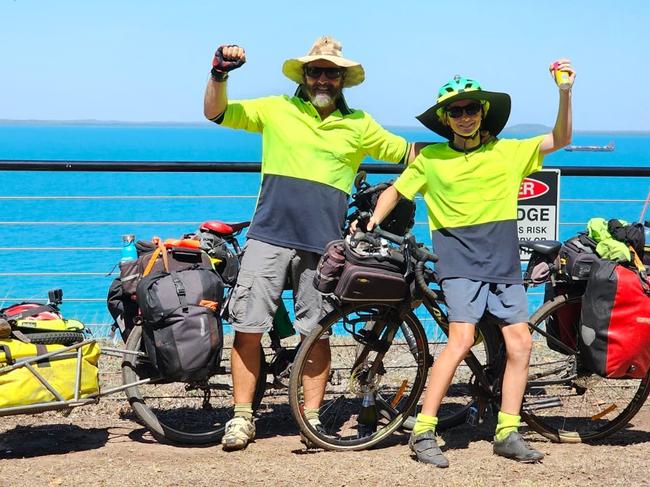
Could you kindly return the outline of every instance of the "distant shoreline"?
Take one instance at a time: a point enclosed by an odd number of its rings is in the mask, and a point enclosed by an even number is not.
[[[213,122],[205,121],[125,121],[103,120],[30,120],[8,119],[0,119],[0,126],[15,125],[56,126],[158,126],[162,127],[167,126],[198,127],[210,126]],[[544,125],[536,124],[518,124],[505,127],[503,134],[537,133],[542,134],[551,131],[552,128]],[[581,134],[595,134],[650,135],[650,130],[610,130],[600,129],[588,130],[574,129],[574,133]],[[396,125],[386,125],[386,127],[393,129],[416,130],[428,131],[426,128],[415,125],[408,126]]]

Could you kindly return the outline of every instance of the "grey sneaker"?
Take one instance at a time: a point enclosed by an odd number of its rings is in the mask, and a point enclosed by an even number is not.
[[[493,447],[493,453],[511,459],[524,463],[536,463],[543,459],[544,455],[543,453],[533,448],[527,443],[523,439],[520,433],[515,431],[509,434],[504,440],[500,441],[494,440]]]
[[[253,440],[255,436],[255,426],[253,421],[243,417],[234,417],[226,423],[224,435],[221,442],[223,450],[229,451],[245,449],[249,442]]]
[[[434,431],[429,430],[417,435],[411,434],[408,444],[411,451],[415,453],[417,460],[420,462],[434,465],[440,468],[447,468],[449,465],[447,458],[443,455],[441,450],[438,445]]]

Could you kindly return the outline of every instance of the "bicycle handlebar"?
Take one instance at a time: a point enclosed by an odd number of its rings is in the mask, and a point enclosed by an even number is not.
[[[380,243],[376,237],[383,238],[401,246],[405,246],[410,254],[419,262],[438,262],[438,257],[435,253],[429,252],[423,244],[417,242],[412,234],[408,233],[404,236],[400,236],[386,231],[376,226],[369,232],[364,232],[358,229],[352,237],[356,240],[366,240],[374,244],[379,245]]]

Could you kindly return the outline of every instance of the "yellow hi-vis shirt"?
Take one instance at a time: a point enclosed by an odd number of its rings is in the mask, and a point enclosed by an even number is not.
[[[518,251],[517,214],[518,193],[523,178],[541,168],[543,158],[539,150],[543,136],[523,140],[503,139],[493,141],[467,154],[453,149],[447,144],[435,144],[427,146],[395,182],[396,191],[412,200],[417,192],[422,194],[427,207],[434,248],[440,259],[436,266],[439,278],[458,277],[505,284],[521,282],[520,260]]]
[[[340,237],[347,209],[347,198],[361,161],[367,156],[380,160],[397,163],[406,160],[408,144],[405,139],[386,131],[368,114],[359,110],[350,110],[342,99],[336,111],[323,120],[311,103],[299,96],[272,96],[263,98],[229,102],[224,115],[218,122],[228,127],[262,133],[262,184],[256,210],[248,237],[277,245],[321,253],[328,242]]]

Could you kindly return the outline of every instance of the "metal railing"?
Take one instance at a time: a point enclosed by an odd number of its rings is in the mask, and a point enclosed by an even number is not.
[[[144,194],[155,188],[143,184],[141,194],[70,194],[71,190],[80,191],[83,187],[68,188],[59,173],[131,173],[146,182],[150,173],[260,173],[260,163],[222,162],[139,162],[107,161],[0,161],[1,171],[47,174],[58,183],[51,194],[36,194],[30,190],[29,175],[24,178],[26,185],[6,186],[0,199],[0,227],[0,307],[19,301],[42,301],[46,295],[43,289],[59,287],[73,289],[64,299],[66,314],[81,318],[100,336],[105,335],[110,325],[110,318],[105,309],[105,295],[112,278],[108,273],[119,258],[120,247],[106,242],[118,242],[116,234],[133,233],[133,228],[145,229],[176,237],[193,230],[205,219],[245,220],[250,218],[256,199],[258,179],[252,185],[248,194],[195,194],[202,193],[224,192],[224,185],[189,189],[181,194]],[[608,191],[605,198],[562,198],[560,207],[594,205],[616,209],[606,214],[624,217],[638,211],[646,202],[645,193],[617,195]],[[563,167],[546,167],[561,170],[562,179],[574,177],[607,178],[603,186],[611,185],[611,178],[650,178],[650,167]],[[149,213],[134,211],[141,206],[155,208],[159,205],[198,205],[224,201],[223,207],[235,208],[228,218],[221,217],[222,211],[209,213],[210,218],[197,217],[192,213],[181,211],[182,218],[167,219],[169,213],[164,208]],[[403,166],[367,163],[360,168],[372,175],[399,174]],[[129,210],[122,213],[130,218],[96,218],[102,205],[128,205]],[[425,242],[429,241],[424,205],[419,205],[415,231],[418,238]],[[586,220],[564,221],[560,215],[560,233],[573,233],[585,227]],[[56,245],[42,235],[61,234],[75,232],[74,242]],[[88,218],[80,218],[79,212],[65,209],[80,203],[91,209]],[[532,290],[531,308],[541,302],[541,291]],[[21,211],[31,205],[39,206],[35,211]],[[75,263],[81,259],[86,267],[78,268]],[[14,238],[15,233],[26,238]],[[43,219],[34,217],[44,213]],[[1,263],[14,262],[5,267]],[[150,218],[137,218],[143,214]]]

